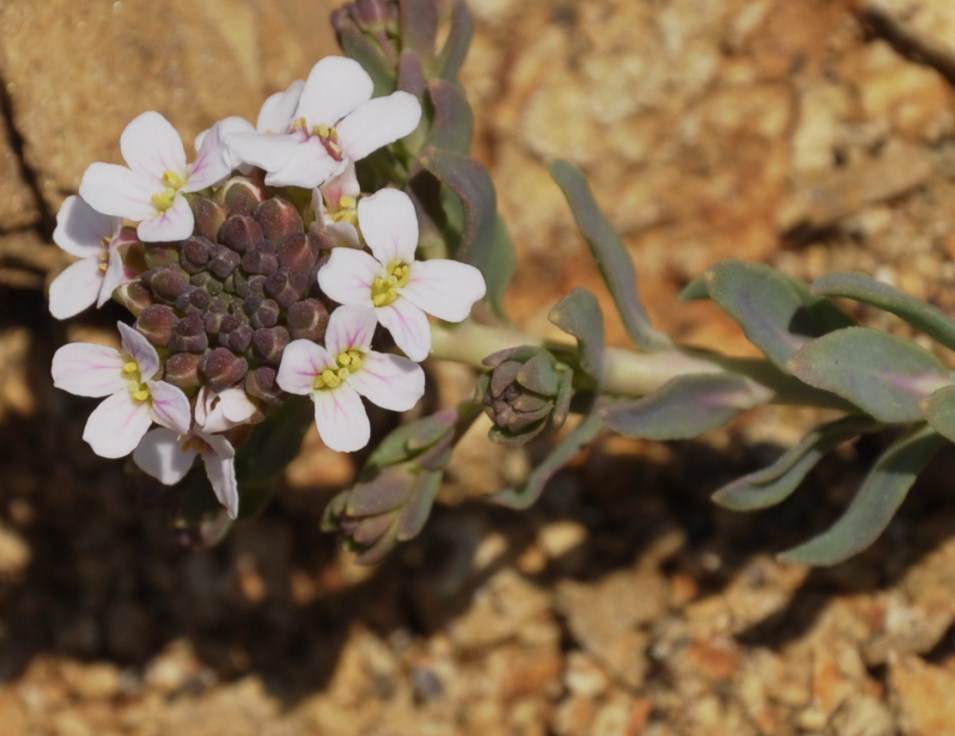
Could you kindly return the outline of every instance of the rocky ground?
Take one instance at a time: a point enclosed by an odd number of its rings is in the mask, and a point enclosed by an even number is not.
[[[326,452],[311,436],[270,508],[209,553],[184,551],[140,496],[121,463],[98,460],[79,438],[89,405],[51,389],[47,365],[58,344],[108,327],[118,311],[61,325],[46,315],[42,289],[67,261],[49,242],[55,212],[91,160],[117,160],[119,131],[142,109],[158,109],[190,137],[226,113],[253,117],[263,96],[306,74],[314,60],[335,48],[324,18],[335,2],[246,0],[80,3],[5,0],[0,8],[0,467],[0,734],[15,736],[406,734],[869,736],[955,734],[955,516],[950,501],[955,452],[941,453],[884,536],[859,558],[826,571],[781,564],[772,555],[832,521],[880,447],[863,442],[818,468],[803,492],[778,510],[745,517],[713,507],[707,495],[733,475],[757,467],[796,439],[813,417],[791,410],[764,411],[702,441],[663,445],[606,437],[554,480],[538,506],[520,514],[483,504],[479,497],[525,473],[529,457],[466,438],[460,462],[425,533],[374,569],[355,566],[316,526],[323,504],[352,478],[354,460]],[[491,168],[522,264],[510,305],[522,326],[544,329],[547,308],[571,285],[601,286],[542,161],[556,154],[580,163],[633,254],[652,316],[683,340],[739,353],[749,349],[734,327],[705,304],[674,305],[678,290],[708,265],[730,255],[765,262],[806,279],[837,269],[860,269],[955,311],[955,10],[949,0],[539,0],[474,0],[478,31],[463,78],[477,115],[478,154]],[[436,375],[442,391],[468,384],[462,371],[447,368]],[[624,331],[612,321],[608,332],[622,344]]]

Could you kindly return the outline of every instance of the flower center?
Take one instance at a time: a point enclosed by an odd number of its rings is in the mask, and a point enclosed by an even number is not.
[[[108,270],[109,254],[108,250],[111,240],[110,236],[104,236],[101,243],[102,247],[100,251],[97,254],[98,269],[104,273]]]
[[[338,354],[334,366],[327,367],[315,377],[313,384],[314,390],[324,390],[337,388],[350,374],[359,370],[362,364],[363,356],[362,350],[351,349]]]
[[[397,290],[407,285],[410,277],[410,265],[402,261],[397,260],[389,264],[386,275],[375,278],[372,284],[371,294],[373,305],[377,307],[389,306],[399,298]]]
[[[209,449],[209,445],[200,437],[194,434],[190,434],[183,437],[180,435],[178,439],[180,442],[180,450],[184,452],[194,451],[195,452],[201,454],[205,452]]]
[[[292,127],[302,131],[308,139],[312,137],[317,137],[322,144],[329,155],[335,160],[339,162],[343,160],[343,153],[338,141],[338,134],[336,129],[332,126],[321,124],[310,126],[304,117],[296,120]]]
[[[163,174],[162,181],[164,188],[162,192],[155,194],[151,197],[151,202],[160,212],[164,213],[172,207],[180,190],[186,183],[186,179],[177,173],[167,169]]]
[[[357,227],[357,201],[355,197],[345,195],[340,198],[335,209],[329,208],[329,214],[331,219],[335,222],[347,222]]]
[[[127,386],[131,396],[135,401],[140,402],[150,401],[152,397],[150,389],[142,379],[141,373],[138,365],[134,360],[130,360],[124,363],[122,371],[127,381]]]

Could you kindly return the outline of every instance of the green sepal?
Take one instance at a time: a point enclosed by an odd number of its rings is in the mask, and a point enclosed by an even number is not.
[[[846,417],[822,426],[809,433],[796,445],[787,451],[769,466],[739,478],[722,487],[712,495],[712,500],[723,507],[737,511],[751,511],[765,508],[778,504],[790,496],[802,482],[806,476],[828,452],[849,439],[876,428],[878,424],[866,418]]]
[[[567,200],[578,227],[589,246],[592,254],[617,308],[627,332],[636,345],[646,350],[661,349],[672,344],[669,338],[654,328],[640,299],[636,274],[630,256],[611,223],[599,208],[584,176],[580,170],[568,161],[558,159],[549,163],[549,171]]]
[[[779,554],[779,560],[818,566],[831,566],[843,561],[870,546],[887,526],[907,495],[918,475],[946,440],[925,425],[919,425],[905,434],[880,456],[844,513],[827,531],[803,544]]]
[[[904,339],[868,327],[851,327],[830,333],[810,343],[798,351],[788,365],[790,372],[805,383],[830,392],[850,402],[881,422],[891,423],[919,421],[924,418],[919,402],[949,382],[949,371],[932,353]]]
[[[579,286],[563,297],[549,312],[548,319],[560,329],[574,337],[578,344],[578,360],[581,370],[591,379],[593,392],[600,393],[604,381],[606,350],[603,314],[597,299],[592,293]]]
[[[828,275],[816,280],[812,285],[812,294],[847,298],[871,305],[895,315],[949,349],[955,350],[955,322],[941,310],[890,285],[878,281],[862,273],[856,272],[844,272]]]
[[[505,489],[488,498],[495,503],[514,509],[525,509],[534,504],[542,493],[548,481],[594,439],[604,426],[604,420],[599,412],[594,412],[586,417],[558,443],[550,453],[533,471],[525,483],[519,486]]]
[[[615,404],[604,410],[607,428],[626,436],[657,440],[674,440],[694,438],[726,424],[743,412],[768,400],[773,393],[746,377],[726,374],[697,374],[673,378],[653,393],[639,399]]]
[[[773,363],[782,368],[800,348],[814,339],[831,331],[853,324],[852,320],[827,299],[812,296],[807,286],[766,265],[735,260],[727,260],[715,265],[703,275],[708,294],[720,307],[742,327],[747,339],[762,350]],[[697,294],[701,287],[695,285],[690,294]]]

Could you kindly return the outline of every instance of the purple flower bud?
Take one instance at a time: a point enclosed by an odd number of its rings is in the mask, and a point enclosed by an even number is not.
[[[279,267],[278,259],[271,244],[267,242],[263,242],[253,249],[246,252],[242,257],[241,266],[246,273],[267,275],[272,273]]]
[[[200,359],[199,355],[187,353],[177,353],[166,358],[164,378],[167,382],[172,383],[187,392],[200,386],[198,371],[198,366]]]
[[[246,299],[243,304],[243,309],[249,317],[249,323],[254,329],[274,327],[278,321],[280,310],[278,303],[274,300],[270,299],[263,299],[253,296]]]
[[[148,268],[155,268],[168,265],[178,265],[180,258],[180,249],[178,244],[166,243],[149,243],[144,245],[144,257],[145,263]]]
[[[218,241],[229,248],[241,254],[254,247],[264,240],[262,228],[256,220],[249,216],[241,215],[232,215],[227,219],[219,230]]]
[[[199,315],[203,314],[211,297],[205,290],[191,286],[187,286],[185,290],[177,298],[174,303],[175,310],[188,315]]]
[[[234,293],[243,299],[252,296],[265,297],[264,284],[266,277],[262,274],[247,276],[236,270],[233,275],[234,277]]]
[[[288,201],[279,197],[273,197],[262,202],[255,210],[254,217],[262,228],[265,239],[276,245],[280,243],[291,234],[298,232],[304,232],[304,226],[301,217],[295,207]]]
[[[281,403],[282,392],[276,382],[276,369],[268,366],[261,366],[251,371],[246,375],[244,387],[247,394],[273,405]]]
[[[252,341],[253,352],[262,362],[273,365],[278,365],[281,360],[283,352],[290,340],[288,331],[282,326],[263,328],[255,330]]]
[[[264,198],[264,193],[259,185],[245,177],[236,176],[226,181],[219,190],[217,194],[230,215],[251,215],[257,206]]]
[[[287,314],[287,324],[292,339],[307,339],[315,341],[321,340],[324,336],[329,317],[329,312],[323,303],[316,299],[307,299],[289,306]]]
[[[203,318],[196,314],[191,314],[180,320],[174,329],[167,347],[176,352],[202,353],[208,346],[208,337],[205,331]]]
[[[217,245],[207,238],[199,236],[193,236],[182,242],[182,256],[181,260],[182,266],[189,273],[195,273],[205,268],[218,249]]]
[[[113,293],[113,299],[119,304],[123,306],[131,312],[134,316],[138,316],[144,309],[154,302],[151,291],[141,281],[137,280],[120,285]]]
[[[166,347],[168,344],[178,320],[176,313],[169,306],[154,304],[146,307],[139,315],[134,326],[141,333],[156,347]]]
[[[203,271],[190,276],[189,283],[193,286],[203,290],[211,296],[218,296],[223,290],[223,283],[207,272]]]
[[[187,280],[187,274],[179,267],[172,264],[151,269],[141,276],[141,280],[151,291],[157,300],[171,304],[190,287]]]
[[[227,216],[226,210],[212,200],[205,197],[194,196],[189,198],[190,205],[193,211],[195,219],[195,233],[199,236],[215,241],[220,228]]]
[[[245,376],[248,370],[248,364],[245,359],[237,356],[225,347],[216,347],[201,358],[198,367],[200,376],[204,384],[210,387],[213,391],[220,392],[235,385]]]
[[[280,265],[292,271],[308,272],[316,266],[320,253],[320,239],[312,233],[294,233],[282,241],[276,250]]]
[[[241,256],[234,251],[226,247],[220,247],[218,251],[209,263],[209,269],[214,275],[220,279],[226,278],[239,264],[241,260]]]
[[[218,341],[220,345],[238,354],[244,353],[249,347],[252,341],[253,329],[247,324],[241,321],[233,315],[228,315],[223,318],[218,336]]]
[[[281,266],[277,271],[268,276],[264,283],[265,293],[275,299],[278,304],[286,308],[303,298],[313,282],[309,271],[291,271]]]

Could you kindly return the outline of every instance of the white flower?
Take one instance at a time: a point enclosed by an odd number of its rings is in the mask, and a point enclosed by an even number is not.
[[[397,346],[416,362],[426,358],[431,348],[431,335],[427,313],[445,321],[459,322],[467,317],[473,304],[484,296],[486,289],[482,274],[476,267],[453,260],[441,259],[414,261],[418,239],[418,224],[413,204],[405,193],[394,189],[384,189],[360,200],[357,207],[359,228],[372,253],[343,247],[334,248],[327,263],[318,272],[318,285],[328,297],[342,304],[366,306],[373,309],[379,322],[390,332]]]
[[[318,186],[345,169],[349,162],[356,162],[378,149],[410,134],[418,125],[422,109],[416,97],[404,91],[397,91],[387,96],[372,99],[373,83],[367,72],[354,60],[336,56],[323,58],[314,66],[300,92],[292,88],[269,99],[260,114],[258,129],[273,129],[275,134],[237,133],[229,135],[227,143],[241,159],[267,171],[265,182],[270,185],[312,187]],[[287,111],[294,99],[295,105],[290,119],[281,127]]]
[[[345,170],[313,190],[312,206],[317,220],[333,237],[340,244],[356,248],[361,247],[357,226],[357,203],[361,193],[355,170],[354,164],[350,163]]]
[[[197,455],[202,457],[208,479],[217,498],[226,509],[230,518],[234,519],[238,516],[239,496],[234,464],[235,450],[229,441],[220,435],[210,434],[197,429],[184,434],[171,429],[160,428],[147,432],[133,452],[133,460],[139,468],[165,485],[172,485],[183,479],[190,469]]]
[[[233,387],[217,393],[203,385],[196,396],[195,419],[196,423],[207,433],[215,433],[222,432],[253,421],[260,411],[257,406],[242,389]]]
[[[344,306],[332,311],[327,328],[324,347],[307,340],[295,340],[286,346],[277,376],[277,383],[284,390],[293,394],[310,395],[314,403],[315,419],[320,437],[329,448],[344,452],[358,450],[366,445],[370,436],[370,425],[361,397],[389,410],[404,411],[413,407],[424,393],[424,374],[420,366],[405,357],[371,351],[370,346],[376,325],[374,314],[368,308]]]
[[[57,224],[53,234],[53,241],[64,251],[82,259],[66,268],[50,285],[49,309],[52,315],[58,319],[65,319],[74,316],[94,303],[99,307],[109,299],[113,291],[123,280],[124,271],[122,259],[117,249],[109,247],[113,240],[120,234],[123,219],[102,214],[89,206],[83,199],[74,195],[65,199],[57,215]]]
[[[141,114],[127,125],[120,138],[121,153],[129,167],[96,162],[85,171],[79,193],[96,211],[138,222],[137,234],[143,242],[183,240],[193,234],[194,216],[184,193],[199,191],[222,181],[231,171],[220,132],[216,126],[204,137],[196,161],[188,165],[180,136],[168,121],[157,112],[149,111]]]
[[[107,397],[90,415],[82,436],[99,456],[111,458],[123,457],[134,449],[153,422],[186,433],[190,424],[190,408],[188,399],[179,388],[166,382],[153,380],[160,370],[160,362],[155,348],[137,330],[118,322],[123,350],[89,343],[72,343],[59,348],[53,357],[52,375],[55,386],[76,395],[92,397]]]

